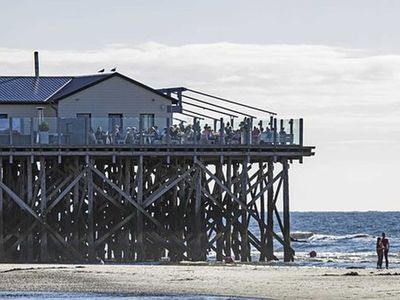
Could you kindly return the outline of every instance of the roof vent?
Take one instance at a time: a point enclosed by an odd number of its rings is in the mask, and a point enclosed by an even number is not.
[[[36,51],[34,53],[34,65],[35,77],[38,78],[39,76],[39,53],[40,52]]]

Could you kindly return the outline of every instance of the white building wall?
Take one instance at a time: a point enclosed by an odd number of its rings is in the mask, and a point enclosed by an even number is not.
[[[56,115],[56,110],[51,107],[50,105],[34,104],[0,104],[0,114],[7,114],[9,118],[10,117],[15,118],[27,118],[34,117],[34,118],[38,117],[38,112],[37,108],[39,107],[43,107],[44,109],[44,113],[45,117],[55,117]]]
[[[161,128],[165,128],[167,116],[172,119],[172,114],[167,112],[167,106],[171,106],[171,101],[155,93],[119,77],[115,76],[89,88],[81,91],[59,101],[58,108],[58,115],[62,118],[75,118],[78,113],[91,113],[92,128],[94,129],[101,125],[104,129],[108,128],[108,118],[109,114],[122,114],[124,118],[123,123],[123,127],[132,126],[138,127],[140,114],[155,114],[155,124]]]

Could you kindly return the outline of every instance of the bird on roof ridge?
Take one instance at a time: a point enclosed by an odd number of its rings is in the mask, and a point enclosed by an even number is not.
[[[98,73],[102,73],[106,70],[104,68],[100,70],[99,69]]]

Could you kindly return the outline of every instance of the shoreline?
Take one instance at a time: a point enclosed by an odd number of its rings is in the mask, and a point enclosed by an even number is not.
[[[88,292],[131,295],[206,295],[283,299],[299,299],[322,298],[326,299],[343,298],[400,298],[400,269],[379,270],[373,269],[344,269],[324,267],[289,266],[274,266],[257,263],[246,264],[183,263],[173,264],[88,265],[50,264],[0,264],[0,290],[6,292]]]

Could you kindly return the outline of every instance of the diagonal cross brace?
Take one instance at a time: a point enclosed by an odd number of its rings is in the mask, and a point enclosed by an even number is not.
[[[214,181],[236,202],[240,205],[240,207],[248,212],[256,221],[261,222],[262,222],[260,218],[251,210],[250,210],[248,206],[235,196],[217,177],[209,170],[205,167],[203,163],[198,160],[196,162],[209,176],[213,177]],[[263,190],[266,190],[272,186],[275,181],[279,179],[282,175],[280,172],[275,178],[273,182],[269,183],[268,184]],[[283,240],[277,235],[273,233],[274,237],[280,242],[284,244]],[[240,217],[240,213],[239,213],[235,215],[235,217],[231,220],[229,221],[234,221]],[[214,238],[209,244],[213,242],[222,236],[223,235],[218,235],[214,237]],[[254,203],[256,199],[254,199],[247,205],[251,206]],[[264,223],[262,227],[266,226]]]
[[[77,250],[67,243],[65,241],[63,237],[59,235],[57,231],[56,231],[46,223],[33,211],[29,205],[24,202],[21,198],[6,185],[2,182],[0,180],[0,186],[14,201],[22,210],[26,212],[30,215],[42,225],[48,232],[52,234],[57,241],[71,251],[72,254],[78,259],[83,261],[83,259],[81,255]]]
[[[190,173],[194,171],[197,168],[193,167],[191,168],[180,175],[176,175],[175,179],[171,181],[169,181],[161,186],[153,193],[147,198],[144,201],[143,205],[145,208],[149,206],[153,203],[159,198],[183,180],[190,175]]]

